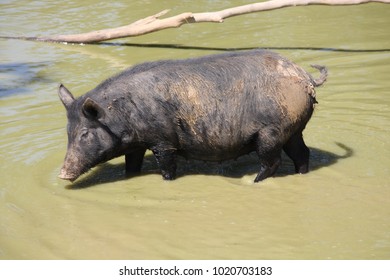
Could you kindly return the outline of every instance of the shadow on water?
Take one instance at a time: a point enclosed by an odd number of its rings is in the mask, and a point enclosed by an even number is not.
[[[48,78],[44,77],[40,72],[42,70],[47,67],[47,63],[42,62],[40,63],[8,63],[0,64],[0,78],[3,80],[0,84],[0,98],[2,98],[17,94],[21,94],[31,92],[30,85],[34,83],[51,82]]]
[[[95,43],[87,43],[93,45],[116,46],[124,47],[147,48],[157,48],[174,49],[193,50],[216,51],[240,51],[257,49],[280,50],[308,50],[313,51],[336,52],[352,52],[350,53],[359,52],[390,52],[390,49],[349,49],[343,48],[321,47],[276,47],[268,46],[246,47],[236,48],[216,47],[212,47],[192,46],[177,44],[152,44],[130,43],[124,43],[102,42]]]
[[[267,46],[245,47],[234,48],[222,47],[208,47],[196,46],[177,44],[173,44],[137,43],[106,42],[93,42],[89,43],[82,43],[84,45],[96,45],[112,47],[123,47],[146,48],[157,48],[174,49],[193,50],[216,51],[236,51],[258,49],[281,50],[309,50],[313,51],[336,52],[349,52],[353,53],[358,52],[358,53],[363,52],[390,52],[390,49],[350,49],[344,48],[322,47],[283,47]],[[40,40],[36,37],[10,36],[0,36],[0,39],[14,39],[19,40],[38,41]],[[75,45],[80,45],[81,43],[69,43]],[[60,42],[52,42],[55,43],[62,43]]]
[[[208,175],[221,176],[233,178],[240,178],[249,174],[254,174],[253,179],[258,171],[258,159],[256,153],[252,153],[242,157],[235,161],[228,161],[221,163],[213,163],[193,160],[187,161],[179,156],[177,166],[177,177],[181,177],[191,175]],[[65,186],[68,189],[81,189],[112,182],[128,180],[131,185],[131,178],[126,177],[125,172],[125,163],[117,164],[105,163],[98,166],[73,184]],[[351,148],[341,143],[336,143],[345,153],[340,155],[314,148],[310,148],[311,153],[310,162],[310,171],[314,172],[318,169],[332,165],[343,159],[351,157],[354,153]],[[160,172],[153,155],[146,155],[141,174],[137,176],[147,176],[151,174],[160,174]],[[282,160],[282,164],[274,177],[282,177],[294,174],[294,167],[292,161],[283,153]]]

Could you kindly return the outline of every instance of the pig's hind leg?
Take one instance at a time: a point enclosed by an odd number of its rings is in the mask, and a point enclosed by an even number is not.
[[[260,160],[260,170],[254,181],[254,182],[258,182],[263,180],[269,177],[274,175],[278,168],[281,162],[281,148],[279,145],[275,145],[277,137],[274,139],[269,135],[278,136],[272,133],[265,135],[264,131],[260,133],[256,141],[256,152]]]
[[[176,177],[176,150],[174,149],[152,149],[153,152],[157,162],[160,168],[163,179],[168,180],[174,180]]]
[[[284,146],[283,148],[286,153],[293,161],[295,168],[295,172],[303,174],[308,172],[309,170],[309,161],[310,151],[308,147],[306,146],[302,137],[302,133],[300,132],[293,135]]]

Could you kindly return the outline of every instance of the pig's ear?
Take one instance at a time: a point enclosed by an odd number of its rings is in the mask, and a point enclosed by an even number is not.
[[[84,102],[82,106],[83,113],[87,118],[97,120],[101,120],[104,118],[105,114],[104,109],[98,104],[95,101],[88,97]]]
[[[75,100],[72,94],[71,93],[64,85],[60,84],[58,92],[59,97],[62,102],[67,110],[69,110],[68,109],[74,101]]]

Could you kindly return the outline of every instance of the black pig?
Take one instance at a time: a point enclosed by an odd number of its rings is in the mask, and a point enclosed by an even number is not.
[[[255,151],[260,159],[259,172],[254,181],[258,182],[274,174],[281,161],[282,148],[293,161],[297,173],[308,173],[309,151],[302,137],[302,133],[313,112],[316,101],[314,88],[323,84],[327,76],[327,69],[323,66],[313,65],[322,75],[316,80],[303,69],[280,55],[266,50],[255,50],[243,52],[232,52],[185,60],[170,60],[145,63],[132,67],[105,81],[84,95],[76,99],[72,95],[62,84],[59,88],[59,96],[67,111],[68,123],[68,146],[64,164],[59,175],[60,179],[76,180],[79,176],[98,164],[125,154],[127,174],[134,174],[140,172],[145,152],[148,148],[152,151],[157,161],[164,179],[173,180],[176,174],[176,155],[207,161],[225,161]]]

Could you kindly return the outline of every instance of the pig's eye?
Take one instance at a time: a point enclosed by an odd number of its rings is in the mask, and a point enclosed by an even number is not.
[[[80,140],[85,140],[87,139],[89,135],[89,131],[87,130],[82,130],[79,137],[80,137]]]

